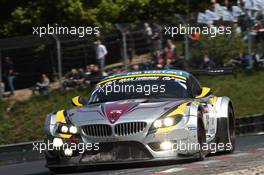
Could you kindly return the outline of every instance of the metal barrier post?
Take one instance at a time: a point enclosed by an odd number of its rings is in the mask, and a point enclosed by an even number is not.
[[[2,82],[2,54],[0,49],[0,100],[2,100],[3,96]]]
[[[121,31],[122,32],[122,36],[123,50],[124,54],[123,52],[124,59],[124,63],[125,69],[128,69],[128,65],[127,50],[126,35],[125,33]]]
[[[127,50],[127,46],[126,35],[123,31],[122,27],[118,24],[115,24],[116,28],[119,30],[122,35],[122,40],[123,50],[122,48],[123,52],[123,57],[124,65],[125,69],[128,69],[128,63]]]
[[[184,40],[185,44],[185,58],[186,62],[189,61],[189,43],[188,36],[189,35],[185,34],[185,42]],[[185,20],[178,14],[173,15],[176,17],[185,25],[187,24]]]
[[[59,84],[61,92],[63,90],[62,83],[62,68],[61,53],[61,44],[59,38],[55,35],[53,34],[52,36],[55,40],[56,41],[57,53],[58,68]]]
[[[250,30],[248,32],[248,54],[251,54],[252,52],[252,38]]]

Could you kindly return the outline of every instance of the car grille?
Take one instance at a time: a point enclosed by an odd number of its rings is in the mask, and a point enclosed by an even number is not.
[[[129,123],[123,123],[115,125],[115,134],[119,136],[125,136],[135,134],[143,131],[146,127],[147,123],[143,122],[131,122]]]
[[[110,162],[121,161],[119,162],[126,161],[135,161],[148,160],[153,158],[153,157],[144,145],[140,143],[136,142],[108,142],[106,143],[100,143],[99,146],[101,148],[97,151],[89,151],[85,152],[81,160],[82,163],[87,163],[91,164],[101,162]]]
[[[87,125],[82,127],[82,128],[84,132],[87,136],[100,137],[104,137],[111,136],[112,134],[111,126],[103,124],[98,124],[94,125]]]

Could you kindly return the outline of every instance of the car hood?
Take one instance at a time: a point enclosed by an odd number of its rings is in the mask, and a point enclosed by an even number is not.
[[[109,102],[97,104],[93,104],[80,108],[75,108],[68,111],[69,118],[74,125],[79,126],[94,124],[113,124],[125,122],[138,121],[153,121],[155,120],[172,108],[177,106],[188,101],[189,100],[179,100],[175,99],[165,100],[158,100],[138,99],[133,100],[125,100],[121,101]]]

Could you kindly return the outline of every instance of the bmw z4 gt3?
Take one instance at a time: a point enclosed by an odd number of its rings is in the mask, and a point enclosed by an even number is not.
[[[48,114],[45,122],[46,142],[52,143],[55,149],[49,150],[45,152],[48,167],[53,171],[56,171],[63,167],[77,167],[82,165],[138,162],[185,159],[193,159],[202,160],[208,153],[225,152],[232,152],[235,148],[235,119],[232,102],[228,97],[218,97],[212,94],[210,88],[202,87],[194,76],[184,71],[173,70],[148,71],[132,72],[110,76],[98,83],[87,100],[78,96],[72,99],[72,103],[76,106],[72,109],[67,109]]]

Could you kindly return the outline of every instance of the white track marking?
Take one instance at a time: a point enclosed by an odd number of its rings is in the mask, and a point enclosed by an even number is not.
[[[237,154],[233,154],[226,156],[229,157],[237,157],[250,155],[250,153],[235,153]]]
[[[197,164],[202,164],[203,165],[210,164],[218,162],[222,162],[219,160],[209,160],[205,161],[197,162]]]
[[[258,148],[257,151],[264,151],[264,148]]]
[[[187,168],[173,168],[163,171],[159,172],[161,173],[172,173],[182,171],[186,169]]]

